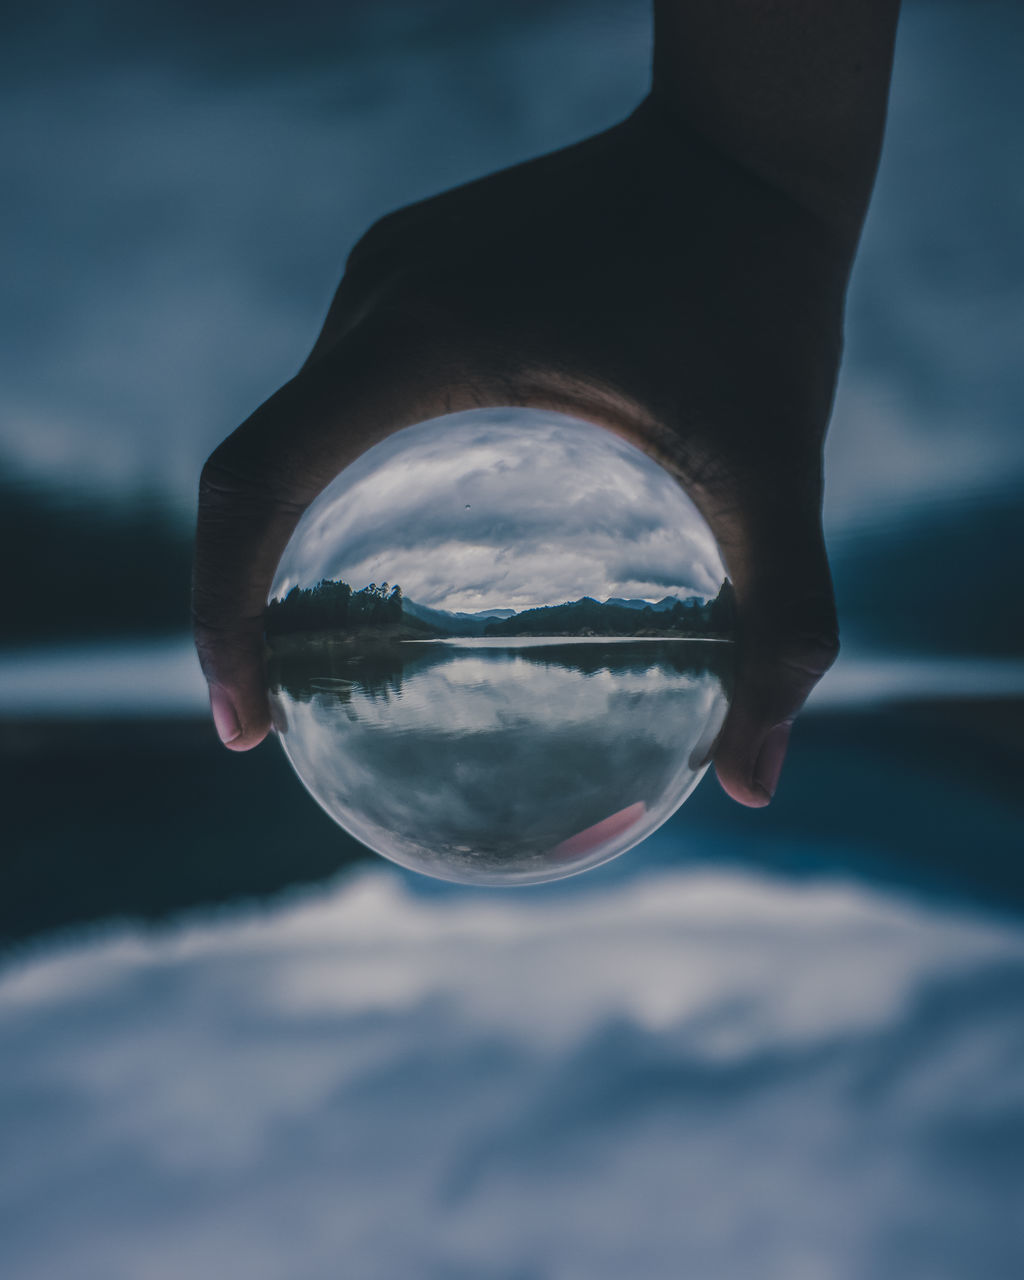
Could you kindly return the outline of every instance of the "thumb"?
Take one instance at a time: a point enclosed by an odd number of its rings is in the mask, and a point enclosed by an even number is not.
[[[725,791],[736,801],[751,808],[767,805],[774,795],[785,757],[793,721],[813,688],[833,663],[839,649],[834,597],[820,520],[818,504],[801,516],[799,506],[782,515],[778,506],[751,524],[742,536],[725,548],[736,591],[738,653],[733,701],[714,756],[717,774]]]
[[[267,598],[279,559],[304,510],[335,475],[392,428],[416,417],[408,405],[399,405],[387,389],[395,383],[381,374],[379,351],[350,341],[345,358],[310,366],[280,389],[213,452],[203,468],[200,484],[193,576],[193,619],[196,648],[209,689],[212,715],[219,737],[232,751],[250,750],[266,736],[271,724],[264,669],[264,617]]]
[[[214,723],[221,740],[232,750],[247,751],[267,735],[271,724],[264,669],[264,618],[267,598],[280,557],[303,512],[329,482],[364,451],[398,429],[442,412],[471,406],[474,388],[461,385],[445,360],[437,325],[431,335],[413,314],[363,322],[278,391],[213,452],[201,476],[193,577],[193,618],[196,647],[209,690]]]
[[[220,740],[233,751],[245,751],[258,744],[270,729],[270,713],[264,678],[264,613],[268,591],[281,554],[304,509],[317,490],[304,476],[299,483],[276,453],[274,441],[280,426],[307,422],[308,409],[300,379],[295,379],[275,394],[209,457],[203,469],[200,482],[193,575],[192,605],[194,636],[201,667],[208,684],[213,720]]]

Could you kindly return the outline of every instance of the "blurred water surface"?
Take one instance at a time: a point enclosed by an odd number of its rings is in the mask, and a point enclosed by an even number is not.
[[[36,1280],[247,1276],[542,1280],[699,1279],[1014,1280],[1023,1273],[1024,804],[1021,800],[1024,324],[1024,79],[1019,74],[1024,8],[1016,3],[908,3],[901,31],[886,152],[851,291],[846,359],[829,447],[828,527],[848,653],[799,728],[779,800],[763,815],[735,810],[707,783],[652,840],[613,865],[558,887],[496,895],[422,884],[366,859],[304,796],[274,747],[241,761],[213,748],[185,639],[191,498],[204,455],[304,358],[350,246],[368,222],[392,207],[610,125],[643,94],[650,40],[645,6],[628,2],[249,6],[107,2],[12,13],[0,56],[7,181],[1,216],[0,514],[6,607],[0,630],[0,736],[8,845],[0,872],[0,1273]]]

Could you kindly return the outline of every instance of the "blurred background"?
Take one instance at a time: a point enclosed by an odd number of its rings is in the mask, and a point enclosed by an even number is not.
[[[749,1280],[1014,1280],[1024,1273],[1024,791],[1020,785],[1024,715],[1024,141],[1024,6],[1004,0],[908,0],[900,30],[886,151],[849,299],[847,354],[830,440],[827,519],[846,649],[798,726],[777,803],[756,814],[730,805],[711,780],[646,844],[599,872],[549,888],[496,893],[418,882],[352,843],[309,801],[274,742],[241,759],[216,747],[187,633],[191,525],[197,476],[207,452],[300,364],[315,336],[351,244],[370,221],[398,205],[587,135],[620,119],[645,93],[651,29],[644,0],[300,0],[298,5],[47,0],[6,13],[0,65],[6,196],[0,204],[0,506],[5,586],[0,628],[0,754],[6,830],[0,867],[0,1274],[21,1280],[247,1277],[474,1280]]]

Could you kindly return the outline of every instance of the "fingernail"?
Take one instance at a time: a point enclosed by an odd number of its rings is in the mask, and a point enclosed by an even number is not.
[[[783,723],[776,726],[769,732],[762,745],[754,770],[754,784],[764,792],[769,800],[774,797],[785,758],[792,726],[791,723]]]
[[[212,715],[216,731],[222,743],[227,745],[239,737],[241,733],[241,727],[236,713],[230,700],[224,691],[213,685],[210,689],[210,700]]]

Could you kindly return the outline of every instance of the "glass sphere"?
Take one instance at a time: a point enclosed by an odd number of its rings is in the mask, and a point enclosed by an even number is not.
[[[455,414],[403,429],[368,451],[334,480],[303,515],[278,566],[267,610],[268,675],[274,723],[287,756],[310,793],[341,826],[370,848],[406,867],[449,881],[518,886],[557,879],[602,864],[640,842],[676,810],[701,778],[728,707],[733,593],[709,527],[678,483],[640,450],[607,430],[556,413],[503,408]]]

